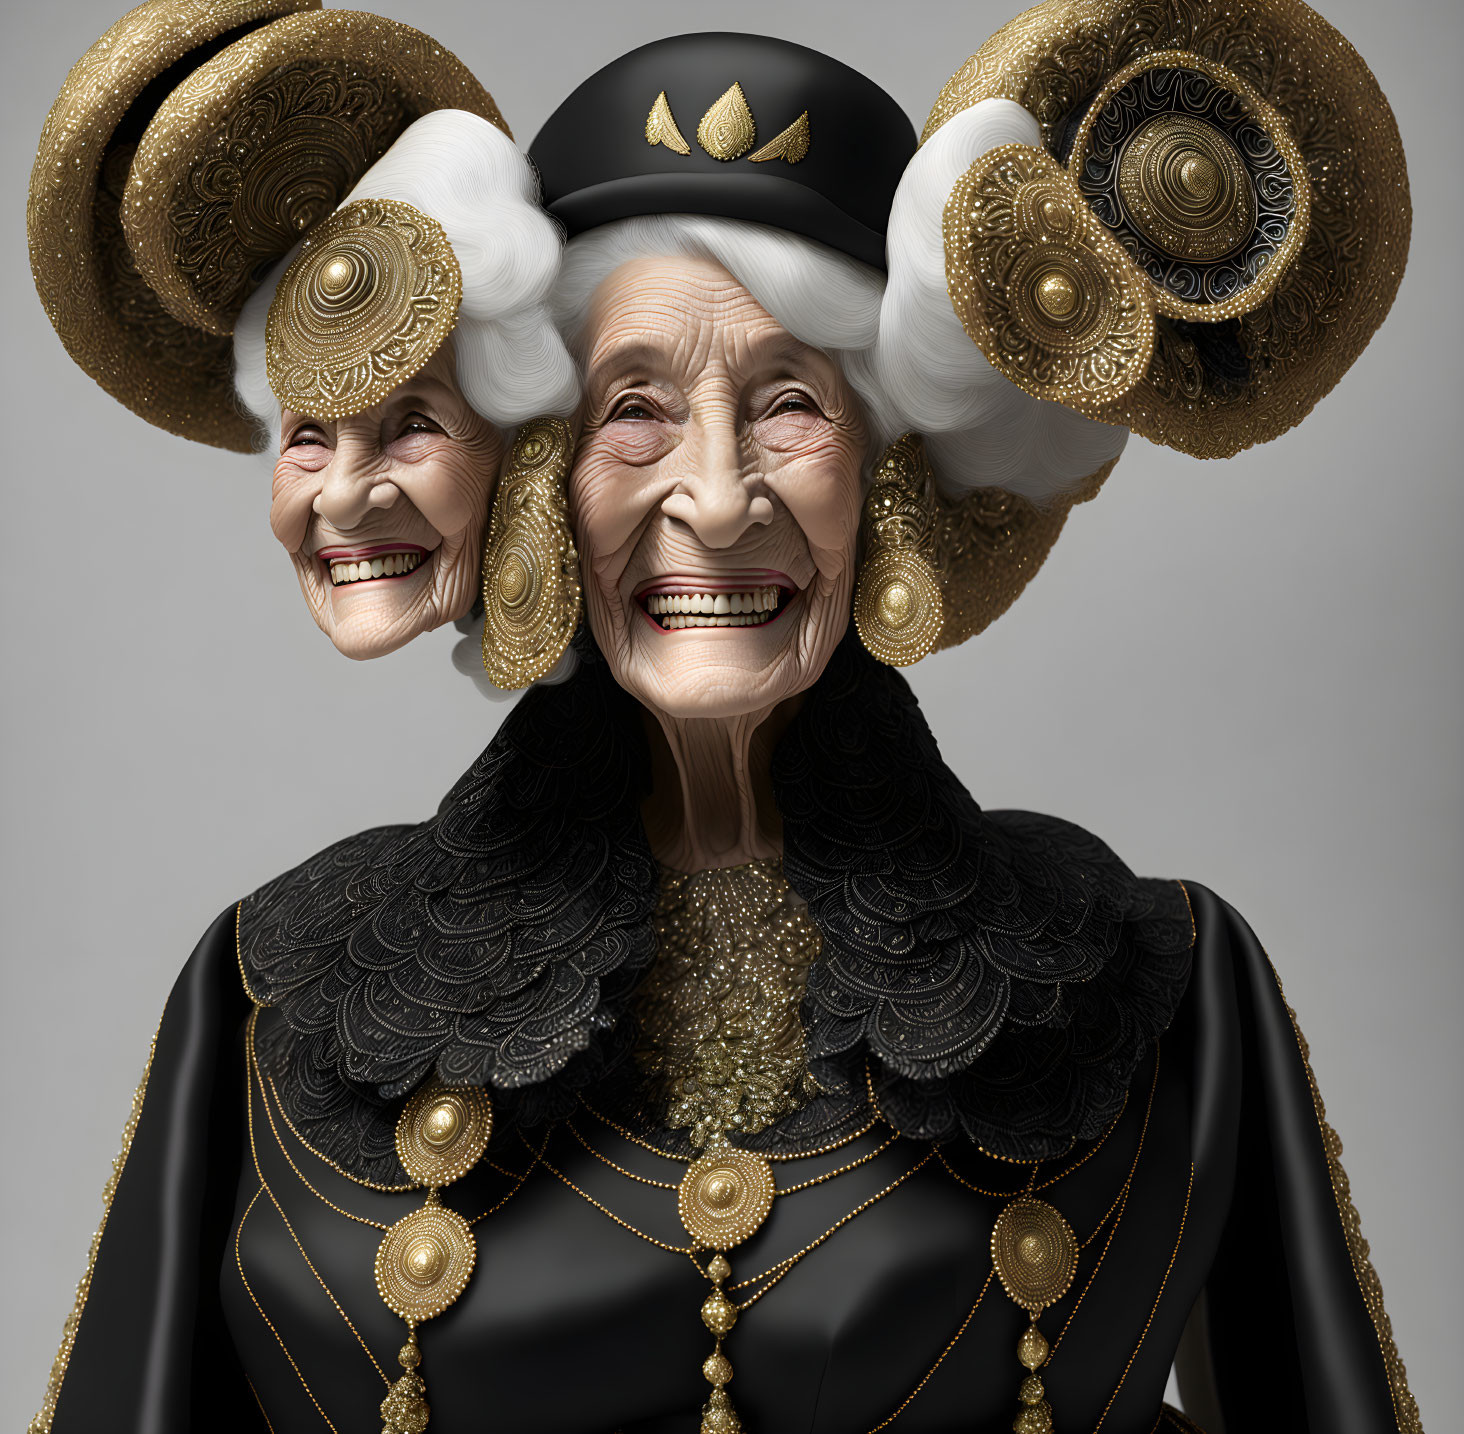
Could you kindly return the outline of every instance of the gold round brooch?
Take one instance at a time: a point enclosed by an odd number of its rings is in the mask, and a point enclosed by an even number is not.
[[[398,1157],[410,1177],[420,1185],[435,1187],[451,1184],[472,1169],[485,1151],[492,1132],[492,1105],[485,1091],[477,1087],[453,1087],[434,1081],[423,1086],[407,1102],[397,1122],[395,1139]]]
[[[997,1220],[991,1236],[991,1252],[996,1271],[1008,1296],[1034,1316],[1063,1297],[1069,1288],[1077,1270],[1079,1247],[1071,1226],[1054,1207],[1041,1200],[1025,1197],[1016,1199],[1004,1208]]]
[[[301,252],[279,283],[266,321],[266,367],[272,391],[285,408],[325,420],[344,418],[370,407],[422,369],[454,328],[462,295],[461,269],[444,230],[434,219],[400,200],[362,199],[341,207],[311,233]]]
[[[705,1153],[689,1167],[678,1186],[678,1211],[684,1228],[701,1249],[728,1250],[750,1238],[764,1223],[771,1208],[776,1189],[770,1163],[761,1155],[722,1145]]]
[[[461,1294],[471,1275],[476,1261],[476,1246],[468,1222],[455,1212],[431,1200],[428,1204],[404,1217],[389,1228],[378,1249],[375,1264],[375,1280],[382,1299],[396,1314],[413,1324],[428,1320],[448,1308]]]

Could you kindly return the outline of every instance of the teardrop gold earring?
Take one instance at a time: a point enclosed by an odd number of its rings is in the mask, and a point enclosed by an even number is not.
[[[940,637],[945,618],[941,579],[935,565],[936,509],[932,475],[919,434],[904,434],[885,451],[863,508],[865,555],[860,565],[854,602],[854,618],[862,643],[875,658],[892,666],[910,666],[931,652]]]
[[[547,415],[523,425],[496,493],[482,565],[482,596],[485,612],[482,646],[483,665],[492,683],[505,690],[520,690],[549,672],[562,656],[581,618],[582,600],[579,560],[567,514],[566,484],[574,439],[567,421]]]

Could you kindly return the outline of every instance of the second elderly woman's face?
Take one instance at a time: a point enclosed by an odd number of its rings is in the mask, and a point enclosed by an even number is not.
[[[595,298],[584,338],[588,357],[582,434],[571,478],[570,495],[591,627],[619,682],[649,707],[675,717],[726,717],[761,710],[805,689],[817,679],[848,625],[861,497],[860,474],[868,440],[858,403],[833,361],[788,334],[719,264],[692,258],[663,258],[629,262],[605,280]]]
[[[282,416],[279,459],[274,477],[270,526],[292,556],[303,595],[318,625],[344,655],[361,660],[390,653],[418,635],[467,614],[477,594],[482,537],[502,451],[500,431],[468,404],[457,385],[451,344],[445,344],[414,377],[396,388],[381,403],[349,418],[327,423],[286,410]]]

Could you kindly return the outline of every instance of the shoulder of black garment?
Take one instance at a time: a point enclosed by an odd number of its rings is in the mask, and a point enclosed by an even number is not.
[[[490,1087],[501,1122],[520,1129],[565,1118],[583,1091],[623,1083],[634,1034],[626,1013],[635,984],[653,959],[657,872],[638,814],[650,766],[637,710],[582,634],[579,671],[568,683],[531,690],[428,822],[375,829],[339,842],[245,898],[239,919],[240,965],[253,996],[274,1011],[259,1025],[258,1052],[296,1129],[320,1152],[364,1180],[401,1182],[392,1135],[401,1100],[427,1076]],[[945,764],[907,682],[846,639],[779,744],[772,777],[784,824],[784,871],[824,935],[803,1009],[811,1071],[834,1102],[862,1096],[867,1072],[883,1117],[906,1136],[933,1141],[965,1135],[996,1155],[1047,1160],[1097,1136],[1118,1111],[1135,1069],[1171,1020],[1188,983],[1193,926],[1178,883],[1138,879],[1103,843],[1070,823],[1025,812],[984,813]]]

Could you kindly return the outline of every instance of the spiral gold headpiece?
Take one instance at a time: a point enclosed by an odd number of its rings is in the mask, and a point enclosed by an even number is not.
[[[219,446],[250,451],[254,426],[235,401],[231,372],[233,324],[243,303],[267,272],[336,207],[407,126],[426,112],[447,107],[470,110],[508,132],[495,103],[457,58],[420,30],[362,12],[318,9],[318,0],[145,0],[109,30],[73,68],[44,126],[32,179],[27,213],[33,275],[46,311],[75,362],[120,401],[161,428]]]
[[[1197,456],[1220,457],[1277,436],[1304,417],[1350,366],[1390,307],[1407,255],[1410,222],[1406,168],[1393,115],[1367,67],[1345,39],[1300,0],[1234,0],[1221,15],[1205,0],[1048,0],[1002,28],[948,83],[930,114],[923,140],[960,111],[987,98],[1013,99],[1027,108],[1041,127],[1043,147],[1005,146],[980,157],[952,191],[945,213],[946,276],[955,313],[994,367],[1026,390]]]

